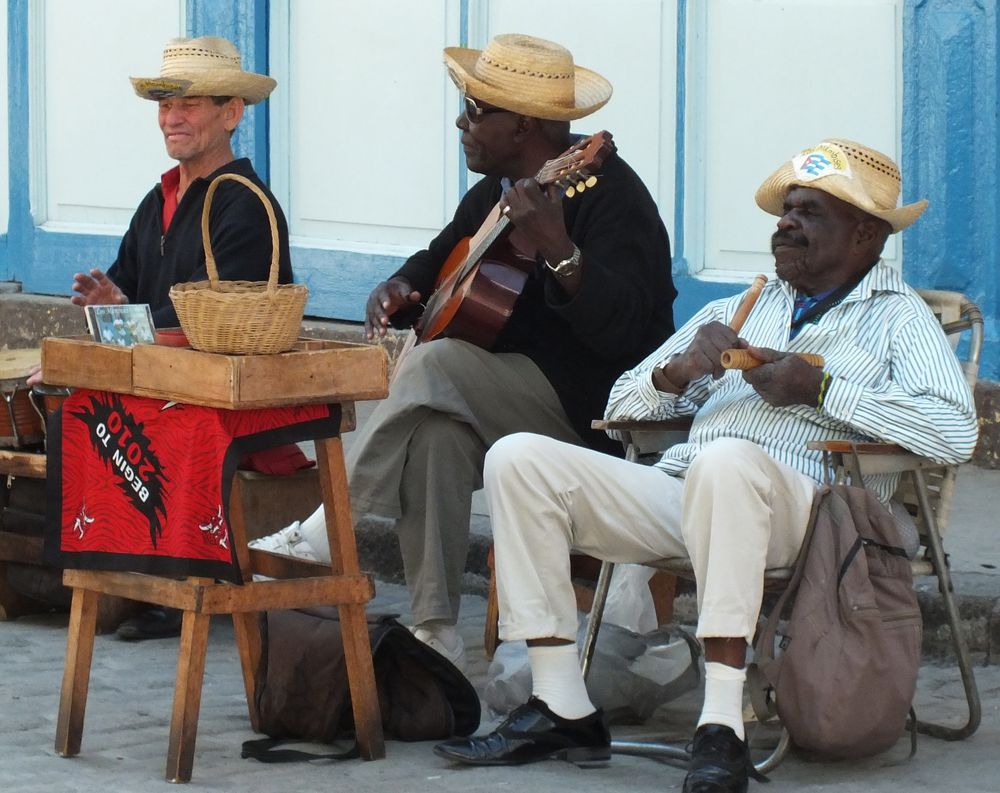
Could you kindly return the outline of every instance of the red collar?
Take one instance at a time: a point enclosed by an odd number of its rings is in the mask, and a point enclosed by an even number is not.
[[[161,189],[164,200],[162,224],[164,234],[167,231],[177,208],[180,173],[179,164],[161,175]]]

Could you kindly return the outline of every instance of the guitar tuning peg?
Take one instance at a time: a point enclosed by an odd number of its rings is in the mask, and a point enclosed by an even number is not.
[[[595,185],[597,181],[597,176],[591,175],[586,179],[585,183],[586,187],[591,187],[591,188]]]
[[[577,191],[574,187],[571,186],[566,188],[565,193],[565,197],[571,198],[575,195]]]
[[[576,184],[576,190],[579,192],[583,192],[586,188],[588,186],[585,181],[581,181]]]

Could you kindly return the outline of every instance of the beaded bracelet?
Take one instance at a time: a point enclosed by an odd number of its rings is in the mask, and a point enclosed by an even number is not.
[[[817,412],[821,412],[829,383],[832,378],[830,371],[823,371],[822,378],[817,401],[816,410]]]

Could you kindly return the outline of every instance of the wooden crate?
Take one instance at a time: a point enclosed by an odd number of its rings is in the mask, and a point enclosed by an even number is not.
[[[388,388],[388,358],[382,347],[331,340],[303,339],[293,351],[271,355],[224,355],[159,345],[141,345],[125,348],[96,343],[87,339],[44,339],[42,348],[44,375],[47,383],[84,387],[223,408],[246,408],[377,399],[384,397]]]
[[[46,384],[80,387],[130,394],[132,386],[132,348],[96,343],[88,335],[62,338],[51,337],[43,339],[41,356],[42,368]]]

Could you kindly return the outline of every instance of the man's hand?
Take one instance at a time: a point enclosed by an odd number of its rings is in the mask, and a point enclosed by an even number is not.
[[[30,388],[44,383],[44,381],[41,364],[36,364],[30,368],[26,382],[26,385]]]
[[[653,383],[660,390],[680,393],[690,382],[710,373],[715,380],[719,378],[727,371],[722,367],[721,360],[722,352],[728,349],[741,349],[749,346],[728,326],[716,321],[700,327],[688,348],[684,353],[675,356],[660,369],[654,370]],[[674,385],[673,389],[662,387],[668,384]],[[668,383],[663,383],[660,377],[665,378]]]
[[[402,308],[418,304],[421,299],[420,293],[412,289],[409,283],[405,279],[397,277],[380,283],[373,289],[368,298],[366,308],[365,333],[369,340],[374,339],[376,332],[381,338],[386,335],[390,317]]]
[[[743,371],[743,377],[768,404],[779,407],[801,404],[816,408],[823,375],[822,369],[811,365],[793,353],[777,351],[765,348],[747,346],[748,350],[754,357],[763,362],[760,366]]]
[[[536,247],[538,253],[548,262],[555,264],[573,255],[574,246],[566,231],[562,205],[563,191],[554,185],[550,185],[544,192],[534,179],[526,178],[518,181],[506,192],[500,203],[502,210],[509,207],[506,215],[526,241]]]
[[[72,289],[76,294],[71,297],[71,302],[77,306],[116,304],[123,304],[128,302],[126,295],[100,269],[95,268],[90,270],[89,274],[81,273],[75,273]]]

